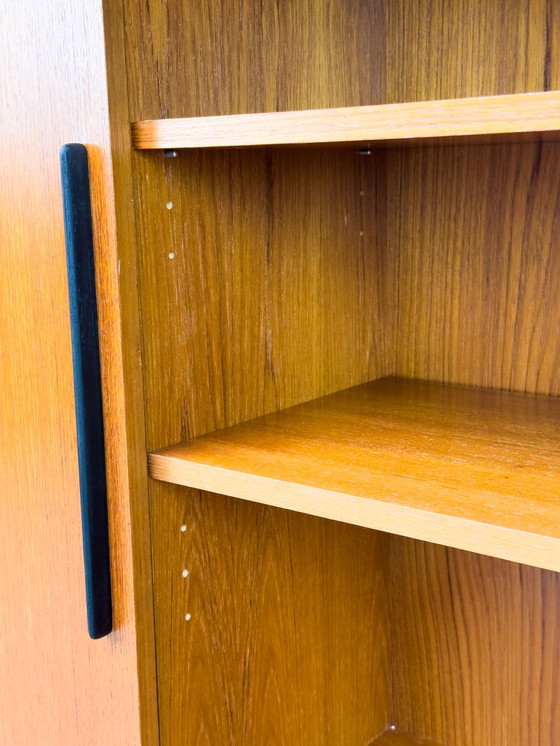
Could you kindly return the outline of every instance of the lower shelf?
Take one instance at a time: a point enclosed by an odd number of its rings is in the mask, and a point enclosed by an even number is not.
[[[423,740],[408,734],[402,734],[396,731],[388,730],[375,739],[369,746],[442,746],[430,741]]]
[[[151,453],[149,457],[150,475],[156,479],[320,516],[549,569],[560,571],[560,398],[503,392],[398,379],[381,379]]]

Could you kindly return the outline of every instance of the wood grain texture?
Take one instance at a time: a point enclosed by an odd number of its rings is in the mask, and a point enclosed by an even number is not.
[[[146,154],[134,158],[140,221],[139,235],[148,439],[153,448],[365,381],[383,373],[378,289],[365,279],[376,274],[376,257],[354,235],[375,233],[370,215],[361,208],[360,191],[369,195],[376,185],[355,153],[275,154],[263,151],[242,156],[237,153],[184,153],[172,160]],[[310,522],[308,517],[292,515],[272,523],[274,511],[217,497],[220,512],[194,494],[199,515],[201,551],[194,558],[189,577],[202,577],[193,635],[184,640],[186,588],[183,578],[177,511],[185,509],[186,490],[154,482],[151,492],[162,743],[299,743],[366,744],[387,725],[388,688],[382,643],[362,659],[362,634],[354,635],[356,602],[379,641],[386,633],[381,590],[374,604],[369,590],[361,601],[347,590],[341,607],[331,589],[350,583],[351,556],[338,567],[329,564],[329,546],[355,547],[362,530]],[[136,118],[304,107],[308,94],[315,106],[333,105],[344,92],[365,57],[375,64],[362,78],[368,103],[384,98],[379,24],[369,3],[347,3],[344,9],[297,2],[269,8],[264,19],[256,20],[257,6],[246,4],[234,18],[231,5],[199,7],[177,2],[165,10],[155,3],[129,11],[127,32],[134,41],[129,48],[130,103]],[[276,620],[277,592],[290,564],[308,571],[296,574],[297,592],[280,596],[297,621],[297,627],[280,608],[281,627]],[[251,584],[230,582],[225,558],[244,555],[254,566]],[[252,526],[258,515],[260,529],[278,549],[262,569]],[[302,64],[314,71],[333,64],[344,73],[346,84],[332,76],[301,75]],[[356,62],[339,67],[341,45],[351,38]],[[196,672],[214,671],[211,682],[178,666],[182,660],[196,661]],[[311,530],[316,565],[310,566],[305,529]],[[384,574],[374,569],[366,583],[379,587]],[[215,615],[227,599],[229,619]],[[250,609],[254,597],[261,599],[258,615]],[[187,76],[180,83],[172,68],[182,69]],[[366,564],[367,549],[359,550],[361,567]],[[328,528],[329,544],[318,538]],[[329,613],[318,622],[317,608]],[[205,58],[210,43],[213,63]],[[157,76],[144,74],[151,65]],[[224,581],[231,597],[224,599]]]
[[[560,398],[539,397],[390,379],[383,379],[152,453],[150,459],[150,475],[162,480],[348,522],[560,570],[560,516],[556,508],[560,475],[559,465]]]
[[[136,640],[136,667],[138,682],[138,711],[142,746],[159,746],[159,722],[157,693],[155,636],[151,548],[149,544],[150,520],[146,466],[145,413],[142,368],[135,215],[133,201],[133,180],[128,123],[130,119],[127,99],[123,94],[127,87],[123,8],[121,0],[104,0],[103,9],[112,175],[111,202],[99,201],[99,215],[110,221],[113,233],[111,242],[98,242],[99,246],[108,248],[97,260],[98,274],[98,305],[104,277],[108,277],[106,294],[98,310],[100,321],[102,366],[107,378],[104,388],[106,441],[110,462],[108,477],[114,480],[114,494],[120,496],[124,510],[122,522],[126,528],[116,525],[128,542],[132,572],[134,621]],[[120,577],[120,569],[128,561],[117,557],[113,577]],[[107,429],[116,435],[108,440]],[[103,174],[104,170],[98,167],[94,173]]]
[[[213,744],[258,746],[271,743],[317,746],[334,743],[346,746],[369,743],[388,721],[389,697],[386,614],[389,603],[385,584],[388,550],[386,535],[267,507],[156,483],[154,497],[158,502],[154,528],[161,542],[156,546],[156,585],[158,589],[158,667],[162,743],[172,745]]]
[[[391,555],[391,582],[393,645],[392,649],[394,706],[392,720],[399,728],[450,746],[493,746],[497,744],[555,746],[560,740],[560,715],[558,697],[560,662],[560,575],[490,558],[395,537]]]
[[[377,185],[355,153],[262,153],[183,153],[176,160],[145,154],[134,156],[139,224],[140,270],[146,383],[147,435],[152,448],[359,383],[383,373],[383,350],[378,333],[382,311],[375,277],[377,256],[354,238],[360,231],[372,239],[377,230],[361,201]],[[295,515],[273,522],[274,511],[213,496],[202,499],[184,490],[155,482],[151,491],[160,713],[163,743],[311,743],[364,744],[385,728],[389,704],[384,647],[386,617],[382,590],[356,599],[349,570],[356,562],[341,549],[362,545],[361,529],[310,522],[308,517]],[[162,71],[170,57],[184,56],[184,39],[150,28],[157,11],[152,3],[150,18],[139,19],[136,7],[127,28],[152,37],[130,52],[131,106],[144,118],[149,108],[159,117],[162,98],[166,114],[183,113],[186,103],[204,114],[212,103],[191,93],[214,82],[198,72],[188,97],[171,74],[163,88],[148,85],[138,61],[156,54]],[[185,511],[185,501],[197,501],[200,551],[194,556],[189,578],[199,578],[199,599],[188,625],[184,618],[188,587],[183,580],[178,511]],[[229,80],[213,101],[224,114],[232,104],[240,112],[260,107],[258,91]],[[330,22],[331,9],[298,49],[305,55],[310,44],[321,55],[333,53],[331,39],[342,31]],[[277,87],[287,106],[301,106],[306,81],[299,72]],[[237,72],[239,50],[219,43],[213,49],[223,57],[228,76]],[[341,616],[337,605],[343,601],[369,620],[360,634],[351,617]],[[259,532],[270,537],[266,566],[260,568],[259,542],[252,526],[259,515]],[[193,17],[177,27],[193,35],[204,15],[185,6],[180,11]],[[384,554],[376,548],[367,587],[381,588],[384,573],[374,567]],[[247,557],[246,575],[230,579],[229,556]],[[289,565],[294,567],[296,590],[281,595],[285,610],[277,606]],[[378,539],[372,534],[359,552],[359,566],[365,567]],[[340,89],[326,78],[317,89],[334,97]],[[302,29],[282,20],[281,39]],[[250,24],[241,44],[254,43],[257,24]],[[228,588],[227,619],[215,613],[224,605],[224,587]],[[278,7],[300,13],[308,10],[300,3]],[[266,72],[268,86],[277,79],[275,64]],[[229,16],[207,27],[218,34]],[[316,564],[310,566],[306,528]],[[374,634],[378,646],[365,642],[363,635]],[[342,562],[331,565],[331,548]],[[328,612],[318,623],[317,608]],[[136,91],[146,97],[139,108]],[[258,615],[250,607],[260,598]],[[180,661],[193,661],[186,672]],[[173,97],[161,92],[172,85]],[[370,26],[359,31],[370,37]],[[319,537],[328,530],[329,542]],[[241,74],[253,75],[253,66]]]
[[[397,1],[354,0],[345,3],[289,2],[274,6],[245,3],[235,8],[226,2],[206,2],[195,7],[181,0],[165,4],[152,0],[140,10],[130,0],[126,7],[130,68],[136,80],[130,90],[133,119],[210,116],[352,106],[547,91],[560,88],[558,5],[552,0],[497,0],[493,3],[437,0]]]
[[[560,258],[557,248],[560,237],[560,151],[553,144],[476,147],[388,151],[384,168],[387,221],[386,258],[379,263],[387,268],[385,307],[394,320],[386,325],[391,338],[386,347],[395,351],[395,373],[410,377],[556,395],[560,394]]]
[[[434,742],[421,739],[416,736],[397,731],[389,730],[383,733],[370,744],[370,746],[439,746]]]
[[[135,156],[143,212],[139,215],[140,281],[142,300],[148,437],[152,447],[199,434],[375,377],[383,368],[383,351],[376,333],[381,314],[378,287],[365,279],[377,275],[375,254],[353,238],[362,230],[372,236],[372,216],[362,211],[360,193],[369,194],[376,186],[357,155],[347,152],[283,153],[182,153],[177,159],[164,159],[158,153]],[[288,636],[261,615],[245,630],[243,616],[237,624],[253,664],[244,686],[252,691],[250,705],[241,705],[239,674],[226,667],[239,653],[237,638],[222,637],[216,616],[191,640],[183,641],[182,586],[170,585],[181,569],[177,510],[183,510],[188,491],[154,483],[151,487],[153,543],[157,608],[158,664],[163,742],[210,733],[209,743],[262,743],[266,734],[298,743],[301,728],[311,743],[326,743],[329,729],[334,729],[341,743],[365,743],[386,726],[387,680],[379,673],[369,679],[338,660],[343,648],[336,648],[327,692],[348,691],[343,709],[317,708],[317,677],[299,662],[304,638],[312,635],[326,651],[331,628],[319,625],[313,608],[303,605],[297,612],[298,637]],[[207,499],[197,502],[206,555],[204,569],[205,594],[198,613],[204,617],[228,587],[234,607],[246,610],[249,590],[243,582],[224,585],[224,575],[206,569],[222,566],[224,546],[234,553],[257,551],[243,543],[255,517],[274,514],[224,499],[218,501],[224,516],[219,521]],[[268,608],[274,601],[267,584],[281,582],[289,555],[294,567],[307,566],[307,548],[301,537],[307,518],[294,516],[274,523],[277,543],[286,547],[275,569],[272,554],[266,575],[256,574],[251,596],[262,594]],[[334,605],[330,588],[346,570],[333,568],[330,580],[320,579],[329,551],[316,546],[319,565],[309,573],[319,605]],[[198,667],[218,667],[210,691],[190,676],[182,683],[180,670],[168,655],[195,657]],[[273,672],[278,701],[254,688],[266,676],[262,645],[274,649]],[[365,613],[373,630],[383,628],[382,604],[373,604]],[[330,527],[332,544],[348,536],[346,527]],[[345,607],[336,621],[342,631],[353,623]],[[300,699],[292,717],[280,702],[291,702],[292,693]],[[348,641],[347,656],[359,656],[358,638]],[[233,711],[224,700],[224,686],[236,703]],[[202,556],[196,556],[191,572],[201,572]],[[250,706],[251,724],[243,723],[242,714]],[[258,564],[258,557],[250,553],[247,560]],[[176,697],[188,696],[189,708]],[[358,681],[362,696],[354,697]],[[291,661],[289,672],[281,658]]]
[[[396,371],[401,375],[557,394],[558,269],[555,259],[557,239],[557,150],[546,146],[505,146],[389,153],[384,168],[389,208],[387,258],[394,280],[386,285],[398,293],[389,348],[396,349]],[[558,664],[558,575],[477,555],[395,537],[392,544],[393,722],[403,729],[451,746],[551,745],[559,741],[560,721],[555,695]],[[446,3],[420,0],[387,4],[387,102],[550,90],[559,87],[558,4],[549,2]]]
[[[448,2],[444,0],[390,0],[386,5],[386,38],[387,102],[417,101],[555,90],[560,87],[560,44],[559,5],[553,0],[495,0],[491,3],[481,1],[455,0]]]
[[[132,124],[132,145],[138,149],[168,148],[235,147],[244,146],[359,142],[374,143],[380,141],[536,132],[550,132],[560,129],[560,92],[539,93],[355,107],[214,117],[182,118],[141,121]]]
[[[276,4],[247,2],[233,4],[225,0],[205,0],[195,5],[184,0],[149,0],[139,8],[134,0],[125,0],[131,81],[130,94],[132,120],[250,113],[384,103],[385,97],[385,11],[383,3],[364,0],[324,3],[313,0],[291,0]]]
[[[104,50],[104,22],[101,3],[32,3],[24,7],[3,1],[0,142],[0,269],[0,448],[1,452],[0,581],[0,740],[3,744],[61,746],[139,745],[144,731],[145,744],[154,744],[154,681],[153,626],[150,633],[150,593],[140,598],[146,618],[142,633],[136,634],[134,597],[138,588],[150,586],[149,576],[134,588],[133,563],[146,556],[146,544],[133,558],[129,488],[140,461],[129,458],[125,417],[110,128]],[[87,143],[90,157],[106,429],[114,622],[115,630],[107,639],[92,641],[87,635],[69,321],[59,163],[60,145],[75,141]],[[139,717],[141,689],[148,695],[151,665],[152,705]],[[137,644],[151,655],[137,661]],[[139,365],[128,390],[138,379]]]
[[[375,378],[384,373],[381,291],[374,278],[382,277],[376,254],[364,241],[374,241],[378,227],[368,205],[375,200],[375,178],[367,173],[360,155],[346,151],[247,152],[183,153],[176,159],[163,159],[161,155],[137,156],[138,184],[144,207],[139,219],[140,263],[149,448],[188,438]]]
[[[490,165],[482,166],[483,148],[457,156],[449,149],[406,156],[391,150],[363,161],[350,151],[186,153],[168,161],[153,153],[134,154],[146,383],[147,438],[150,449],[190,438],[390,373],[419,376],[557,394],[556,352],[555,159],[552,147],[541,148],[550,165],[532,147],[487,149]],[[239,4],[150,0],[140,7],[128,0],[125,15],[131,120],[270,112],[553,90],[559,88],[557,3],[541,0],[379,2]],[[301,708],[291,717],[282,707],[283,697],[292,697],[293,679],[283,675],[279,647],[286,661],[296,660],[301,643],[283,635],[266,611],[254,625],[255,607],[271,610],[290,554],[293,566],[309,568],[309,587],[330,582],[325,551],[317,551],[315,564],[305,552],[311,518],[290,513],[283,526],[270,508],[155,482],[150,486],[163,744],[184,737],[206,745],[233,738],[227,726],[259,742],[300,743]],[[486,588],[492,586],[494,565],[487,559],[480,588],[468,585],[464,603],[477,610],[481,642],[491,634],[500,653],[480,647],[491,667],[507,657],[511,680],[504,706],[500,686],[475,689],[479,668],[447,647],[444,629],[415,638],[416,613],[398,622],[404,628],[394,683],[394,717],[386,720],[383,665],[364,686],[361,702],[372,703],[366,717],[349,694],[347,711],[323,718],[323,686],[315,690],[315,669],[305,668],[297,686],[305,708],[320,699],[320,716],[305,736],[330,745],[329,722],[354,734],[366,722],[375,736],[391,723],[444,744],[464,737],[465,715],[481,708],[484,718],[466,732],[493,746],[495,733],[520,734],[519,746],[545,742],[559,718],[548,696],[529,704],[532,732],[515,720],[514,705],[521,694],[514,671],[520,664],[529,682],[549,675],[536,647],[543,627],[550,636],[545,649],[555,651],[549,620],[558,594],[546,573],[530,570],[523,583],[511,586],[510,609],[525,603],[524,634],[497,638]],[[385,560],[376,559],[362,580],[388,580],[390,593],[402,573],[404,588],[416,589],[423,572],[402,555],[403,569],[387,578]],[[316,625],[315,611],[301,605],[297,634],[326,651],[325,627]],[[262,661],[265,647],[272,652],[273,674],[258,664],[242,680],[238,651],[248,651],[244,661]],[[362,530],[328,523],[337,547]],[[371,606],[361,622],[381,630],[391,620]],[[256,556],[254,522],[277,552]],[[261,689],[254,699],[241,700],[240,689],[265,680],[279,686]],[[414,642],[423,646],[433,680],[414,664]],[[324,586],[312,598],[323,608],[332,603]],[[195,661],[200,683],[185,675],[185,661]],[[432,582],[419,592],[432,617],[431,600]],[[457,566],[468,572],[471,556],[456,552]],[[252,560],[253,585],[247,580],[251,569],[233,562],[242,556]],[[361,659],[345,686],[361,680]],[[345,565],[333,572],[337,585],[348,573]],[[186,584],[204,568],[200,586]],[[528,227],[521,230],[521,216],[528,205]],[[513,208],[499,192],[516,194]],[[449,698],[439,679],[455,685]],[[300,591],[279,596],[289,605]],[[275,720],[264,730],[267,713],[279,714]],[[491,709],[501,726],[486,721]],[[424,251],[416,255],[415,230]],[[317,547],[317,529],[312,529],[310,544]],[[185,538],[193,530],[193,554]],[[208,697],[203,686],[213,672]],[[179,575],[188,559],[190,575]],[[441,706],[446,727],[437,724]],[[488,311],[477,307],[486,298]]]

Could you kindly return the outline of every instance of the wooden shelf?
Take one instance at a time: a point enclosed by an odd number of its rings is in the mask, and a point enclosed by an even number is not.
[[[559,571],[560,563],[560,398],[502,392],[388,378],[381,379],[149,454],[150,475],[156,479],[285,508]]]
[[[560,92],[549,92],[384,105],[300,111],[154,120],[135,122],[132,126],[132,142],[136,149],[157,149],[227,147],[360,142],[371,143],[386,141],[414,140],[521,133],[557,132],[560,128]]]

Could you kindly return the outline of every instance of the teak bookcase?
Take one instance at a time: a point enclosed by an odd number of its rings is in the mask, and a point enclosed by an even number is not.
[[[106,0],[104,10],[110,168],[115,190],[114,244],[102,243],[104,201],[94,201],[100,294],[101,349],[107,393],[118,379],[126,441],[130,545],[142,744],[183,746],[560,746],[560,143],[560,4],[551,0],[295,0],[285,2],[154,0]],[[114,354],[109,323],[117,292],[103,280],[106,265],[118,274],[119,348]],[[113,542],[121,524],[110,501]],[[92,174],[97,166],[95,142],[89,146]],[[113,585],[118,589],[120,567],[113,560]]]

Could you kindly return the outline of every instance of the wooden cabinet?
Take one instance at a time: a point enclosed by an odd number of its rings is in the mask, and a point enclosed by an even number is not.
[[[42,164],[33,194],[15,190],[7,203],[8,260],[2,263],[2,340],[16,340],[5,360],[7,486],[19,498],[0,521],[7,567],[19,567],[4,589],[19,619],[44,607],[44,640],[27,621],[15,628],[3,617],[3,665],[23,672],[0,696],[8,742],[35,743],[39,726],[21,716],[24,689],[37,693],[31,712],[38,716],[47,686],[59,697],[43,743],[61,743],[60,723],[69,722],[65,743],[120,743],[251,746],[557,746],[559,739],[560,624],[560,210],[560,13],[554,1],[290,0],[286,3],[105,0],[105,7],[43,10],[58,49],[34,45],[38,20],[20,26],[14,60],[31,56],[53,85],[48,96],[34,78],[25,95],[33,152]],[[92,177],[107,444],[116,631],[105,641],[81,640],[79,547],[68,337],[43,312],[42,283],[57,283],[48,312],[66,320],[65,294],[59,264],[64,251],[54,169],[60,145],[74,139],[88,144]],[[59,640],[55,596],[38,597],[34,581],[54,539],[58,564],[72,579],[63,631],[77,642],[56,654],[89,682],[102,666],[107,684],[86,703],[79,683],[50,676],[52,640]],[[46,499],[32,461],[65,485],[59,511],[30,520]],[[94,719],[103,701],[115,723],[113,742],[100,730],[80,731],[70,705]],[[41,246],[48,265],[39,276],[33,255],[23,254],[42,219],[59,226]],[[23,182],[12,139],[7,137],[5,187]],[[25,330],[36,323],[59,352],[23,346]],[[21,62],[4,86],[11,102],[28,77]],[[28,403],[50,380],[49,418]],[[50,443],[46,451],[27,441],[32,428]],[[17,564],[27,532],[37,548]],[[41,651],[36,679],[29,675],[34,651]],[[73,28],[71,56],[61,40]],[[15,115],[1,129],[12,134]]]

